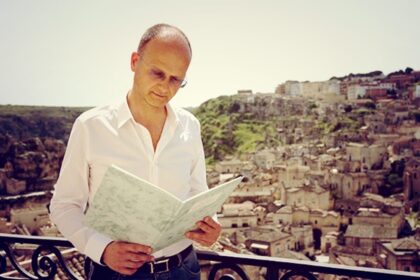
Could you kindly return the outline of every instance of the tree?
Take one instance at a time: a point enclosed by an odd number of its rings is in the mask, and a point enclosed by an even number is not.
[[[420,111],[415,111],[413,114],[415,119],[417,123],[420,123]]]
[[[229,108],[228,112],[231,114],[232,113],[237,113],[240,109],[240,104],[239,104],[236,102],[234,102],[234,104],[233,102]]]
[[[352,106],[350,105],[346,105],[344,108],[344,109],[346,113],[350,113],[352,110]]]
[[[364,106],[369,109],[376,109],[376,104],[373,102],[366,102]]]
[[[405,74],[412,74],[410,73],[414,70],[410,67],[407,67],[405,70]]]

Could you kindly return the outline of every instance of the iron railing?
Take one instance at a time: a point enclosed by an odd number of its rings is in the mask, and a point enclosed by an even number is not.
[[[307,261],[250,255],[225,253],[219,253],[207,251],[198,251],[197,254],[200,261],[211,261],[212,263],[207,279],[214,280],[217,274],[218,279],[242,279],[253,280],[245,272],[243,265],[266,268],[265,278],[271,280],[277,279],[285,280],[290,279],[294,276],[302,276],[309,280],[314,280],[319,279],[325,275],[331,275],[383,280],[393,279],[398,280],[409,280],[420,279],[420,273],[361,267],[355,267],[336,264],[329,264]],[[0,279],[54,279],[59,267],[70,279],[79,280],[82,278],[69,268],[60,250],[66,248],[73,248],[72,244],[65,238],[29,236],[10,234],[0,234]],[[18,244],[28,244],[34,246],[30,265],[31,269],[25,268],[17,259],[15,255],[14,248]],[[11,276],[10,269],[14,270],[20,276]]]

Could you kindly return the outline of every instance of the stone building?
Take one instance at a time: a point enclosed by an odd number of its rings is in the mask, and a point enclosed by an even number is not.
[[[282,194],[284,193],[284,198],[282,195],[281,200],[287,205],[292,205],[298,207],[305,206],[311,209],[322,209],[327,210],[331,209],[332,205],[332,201],[330,198],[330,192],[320,187],[314,187],[304,186],[306,187],[294,188],[289,188],[285,190]]]
[[[391,215],[383,212],[379,209],[359,208],[356,214],[352,218],[352,223],[356,225],[367,225],[371,226],[390,227],[394,228],[398,233],[403,225],[404,219],[402,211],[398,212],[397,214]]]
[[[294,236],[295,240],[295,246],[294,250],[312,255],[314,254],[314,248],[313,231],[311,226],[309,225],[303,225],[299,226],[291,226],[290,229],[290,233]]]
[[[268,150],[262,150],[255,153],[254,158],[255,165],[260,168],[268,170],[268,169],[272,169],[274,165],[276,157],[274,153]]]
[[[39,206],[37,207],[31,207],[19,209],[12,209],[10,212],[10,219],[12,224],[17,225],[24,225],[28,228],[31,233],[36,231],[41,226],[49,223],[49,216],[47,208]]]
[[[292,224],[293,222],[293,210],[292,206],[288,205],[286,205],[278,210],[274,213],[272,215],[273,223],[276,224]]]
[[[367,173],[357,172],[359,173],[341,173],[336,170],[332,169],[329,173],[326,174],[326,184],[330,186],[333,191],[335,198],[344,199],[351,199],[358,195],[360,195],[364,190],[368,190],[370,188],[371,180]]]
[[[246,248],[251,251],[259,255],[262,255],[274,257],[279,257],[283,253],[288,250],[294,249],[295,245],[295,238],[291,234],[279,231],[261,233],[254,230],[247,238],[245,242]]]
[[[398,233],[397,229],[389,226],[380,226],[364,224],[359,224],[355,225],[349,225],[344,235],[345,243],[346,247],[353,247],[362,248],[373,254],[375,251],[377,241],[389,240],[393,240],[397,239]]]
[[[342,220],[341,217],[338,212],[332,211],[314,210],[310,210],[309,222],[312,226],[314,228],[320,229],[323,234],[325,234],[329,232],[335,232],[339,230],[339,227]]]
[[[360,162],[362,170],[366,170],[375,169],[375,166],[380,165],[384,158],[386,154],[386,147],[381,145],[371,145],[369,146],[365,144],[355,143],[348,143],[346,147],[346,157],[347,161],[352,162]]]
[[[234,232],[238,229],[250,228],[251,227],[256,227],[258,223],[258,215],[252,211],[255,207],[255,205],[253,202],[247,201],[240,204],[224,204],[222,208],[222,213],[217,215],[218,221],[222,227],[222,231],[230,234]]]
[[[420,161],[414,158],[411,158],[405,165],[405,167],[403,177],[403,183],[404,195],[407,200],[418,199],[419,199],[420,195]]]
[[[420,272],[420,241],[419,241],[412,237],[404,238],[391,241],[382,241],[378,242],[376,255],[378,260],[382,265],[384,267],[388,269],[406,271],[416,272]]]
[[[216,163],[215,168],[219,173],[239,173],[241,170],[243,164],[242,163],[239,159],[235,158],[231,158],[231,159],[226,160]]]
[[[304,183],[306,178],[306,174],[311,170],[308,166],[298,165],[293,165],[291,166],[284,166],[283,168],[279,169],[278,176],[278,180],[280,184],[280,186],[284,186],[286,188],[301,187]]]

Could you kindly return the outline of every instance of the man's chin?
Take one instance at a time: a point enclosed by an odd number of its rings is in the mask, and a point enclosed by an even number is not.
[[[147,103],[151,106],[157,108],[164,108],[169,101],[165,98],[166,99],[150,98],[149,99]]]

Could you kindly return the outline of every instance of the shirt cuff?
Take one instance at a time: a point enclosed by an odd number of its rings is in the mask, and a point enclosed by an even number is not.
[[[103,266],[105,264],[101,263],[101,258],[104,251],[107,245],[113,241],[112,239],[102,234],[98,233],[94,233],[89,239],[86,245],[84,253],[95,262]]]

